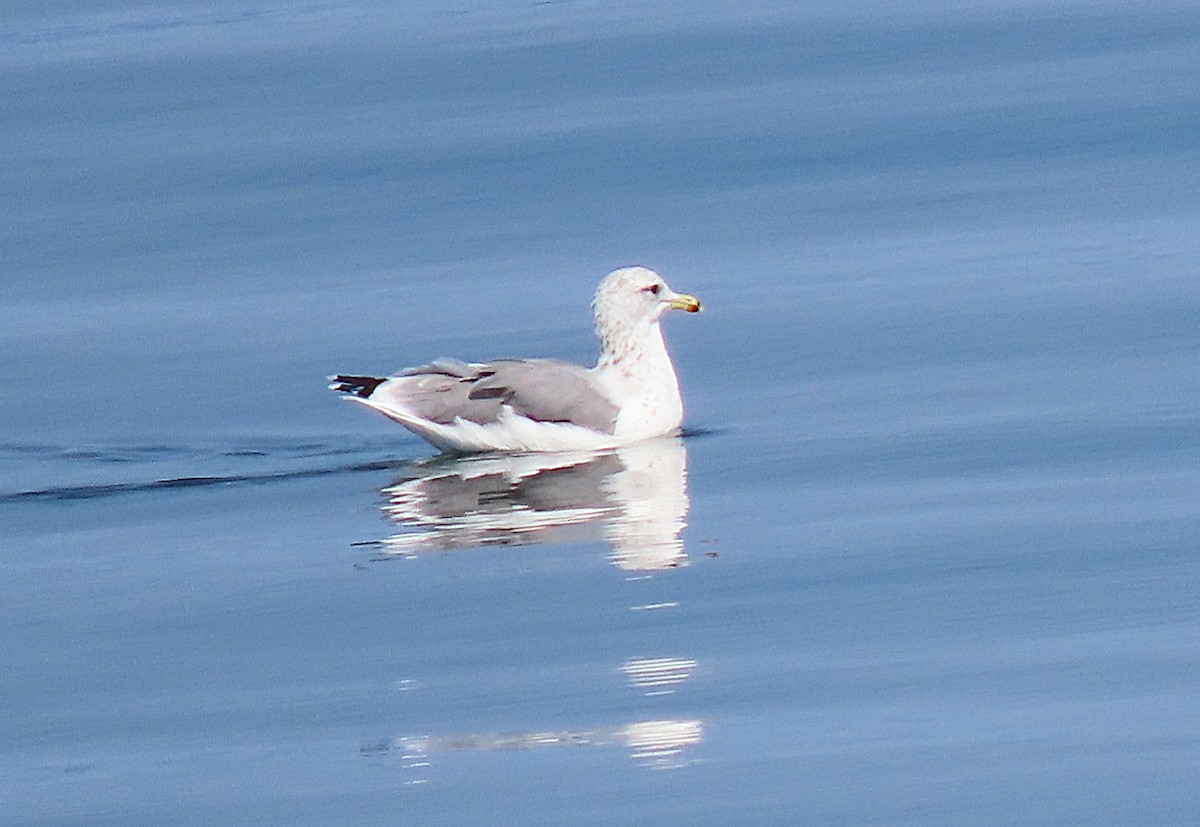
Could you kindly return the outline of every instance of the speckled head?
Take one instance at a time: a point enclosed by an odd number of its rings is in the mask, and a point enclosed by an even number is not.
[[[668,309],[678,309],[694,313],[701,309],[700,302],[694,297],[673,292],[658,273],[644,267],[636,266],[617,270],[609,274],[599,285],[593,303],[598,332],[603,339],[605,331],[615,327],[633,327],[656,322]]]
[[[666,311],[676,309],[694,313],[701,309],[700,303],[695,297],[674,293],[656,272],[641,266],[619,269],[609,274],[599,285],[593,303],[596,332],[601,344],[601,363],[617,361],[656,340],[661,349],[661,336],[657,329],[659,320]]]

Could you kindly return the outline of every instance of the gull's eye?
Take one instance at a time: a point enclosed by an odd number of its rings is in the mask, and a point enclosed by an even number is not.
[[[657,296],[661,292],[662,286],[656,283],[648,286],[644,288],[644,292],[648,292],[652,295]]]

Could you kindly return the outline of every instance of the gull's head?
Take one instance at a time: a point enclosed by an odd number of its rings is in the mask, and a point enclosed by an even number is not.
[[[612,272],[600,283],[592,303],[598,330],[603,336],[606,331],[615,328],[631,328],[656,323],[667,310],[675,309],[693,313],[698,312],[701,308],[700,302],[692,296],[674,293],[656,272],[644,267],[629,267]]]

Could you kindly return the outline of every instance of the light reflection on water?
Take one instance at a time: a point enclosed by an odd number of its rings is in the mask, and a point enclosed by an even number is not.
[[[687,566],[683,537],[689,505],[685,446],[681,438],[667,438],[609,451],[440,459],[412,467],[413,472],[382,490],[384,513],[400,530],[380,541],[384,554],[410,558],[432,552],[603,540],[609,545],[609,560],[620,570],[638,574],[629,581]],[[687,751],[702,742],[703,721],[683,718],[632,721],[620,727],[496,734],[406,735],[361,749],[365,755],[398,752],[406,770],[414,773],[407,784],[423,784],[435,753],[522,750],[555,746],[623,746],[637,765],[660,770],[688,765]],[[689,657],[627,657],[618,667],[629,687],[648,697],[670,695],[693,674],[698,663]],[[676,608],[678,601],[629,607],[636,610]]]
[[[682,658],[629,658],[621,667],[631,686],[644,689],[646,695],[670,694],[675,691],[674,687],[686,681],[695,669],[697,664],[695,660]]]

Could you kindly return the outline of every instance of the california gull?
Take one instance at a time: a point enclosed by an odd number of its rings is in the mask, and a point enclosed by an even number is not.
[[[594,368],[548,359],[500,359],[475,364],[444,358],[385,377],[342,375],[332,376],[329,388],[394,420],[442,450],[455,453],[564,451],[611,448],[678,432],[684,413],[676,374],[660,328],[660,319],[668,309],[697,313],[702,306],[695,297],[674,293],[657,273],[644,267],[630,267],[610,273],[597,288],[592,305],[601,354]]]

